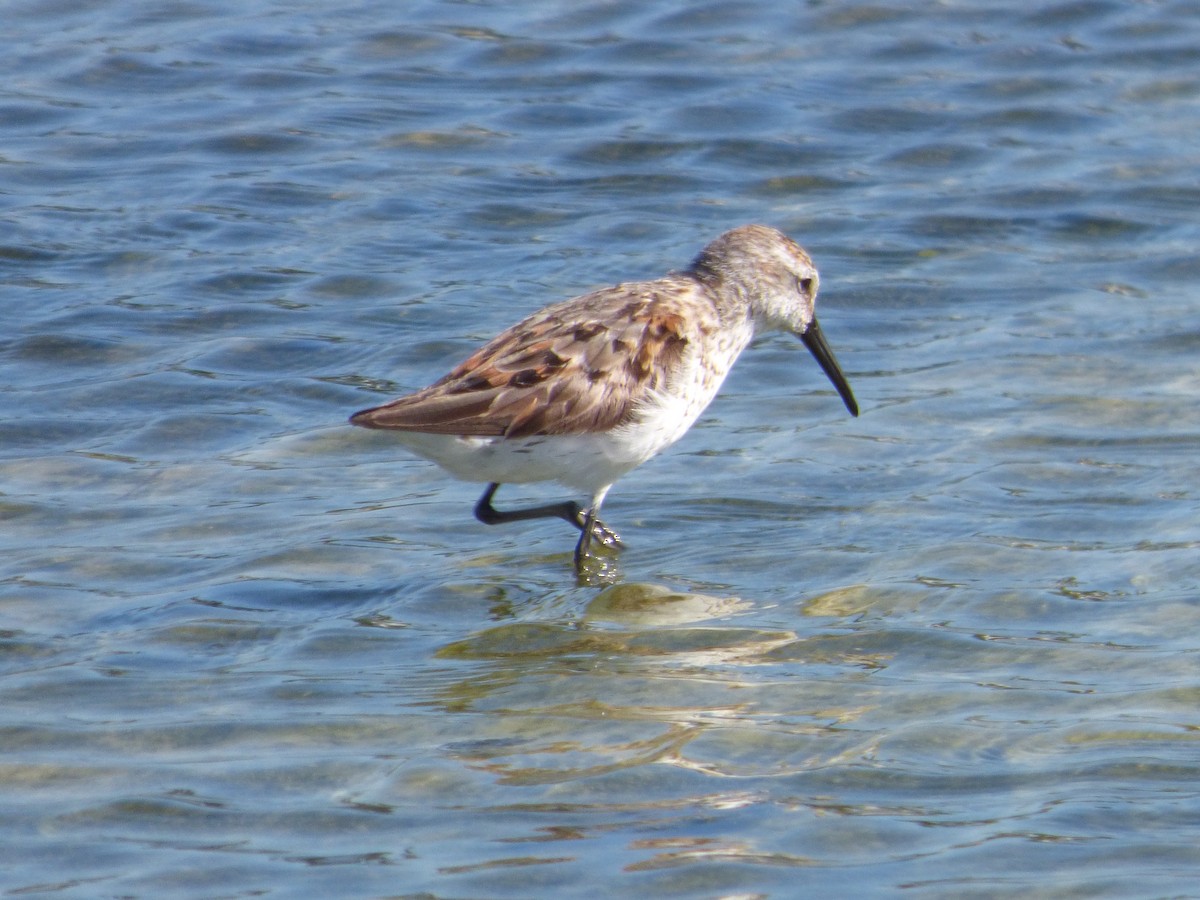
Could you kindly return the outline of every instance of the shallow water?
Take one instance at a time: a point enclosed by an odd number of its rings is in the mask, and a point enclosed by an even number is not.
[[[1200,12],[1190,3],[938,4],[617,3],[7,4],[0,103],[0,268],[7,325],[0,346],[0,651],[0,891],[61,897],[402,896],[1192,896],[1200,869],[1200,580],[1197,247]],[[611,584],[576,584],[562,522],[486,529],[469,514],[481,487],[451,481],[383,436],[346,427],[348,413],[426,383],[523,313],[597,285],[681,267],[713,235],[749,220],[778,225],[808,247],[822,270],[821,320],[864,409],[852,420],[802,346],[783,335],[760,339],[686,439],[614,487],[604,512],[630,545]]]

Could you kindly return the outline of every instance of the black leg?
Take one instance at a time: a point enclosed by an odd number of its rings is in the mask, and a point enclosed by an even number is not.
[[[619,546],[620,542],[619,536],[607,529],[603,524],[598,522],[594,509],[588,509],[584,515],[584,520],[580,528],[581,534],[574,552],[574,562],[577,570],[581,569],[583,561],[589,554],[591,542],[594,536],[601,537],[595,533],[597,526],[607,532],[610,537],[615,539],[616,543],[605,542],[606,545]]]
[[[490,483],[475,507],[474,514],[478,520],[489,525],[551,517],[564,519],[582,532],[575,551],[576,563],[588,554],[592,540],[598,541],[602,546],[619,549],[624,545],[617,533],[606,526],[598,519],[594,510],[585,510],[577,503],[571,501],[506,511],[497,510],[492,505],[492,500],[499,487],[499,483]]]
[[[577,528],[582,528],[583,518],[583,511],[579,504],[571,501],[534,507],[505,511],[496,510],[490,503],[499,487],[499,483],[491,483],[475,506],[474,513],[477,519],[486,524],[491,525],[549,517],[557,517],[566,520]]]

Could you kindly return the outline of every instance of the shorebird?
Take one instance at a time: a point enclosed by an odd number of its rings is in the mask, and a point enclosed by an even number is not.
[[[495,524],[549,517],[560,517],[581,531],[573,556],[580,571],[594,544],[621,549],[621,538],[597,518],[609,488],[622,476],[682,437],[713,399],[737,358],[757,332],[778,329],[798,336],[822,368],[852,415],[858,416],[858,406],[847,381],[818,324],[813,308],[820,278],[804,248],[776,229],[750,224],[725,233],[707,245],[687,269],[650,281],[622,283],[549,306],[497,335],[444,377],[417,392],[356,413],[349,420],[356,426],[394,431],[405,446],[460,479],[488,483],[473,512],[482,523]],[[498,511],[492,503],[501,484],[553,481],[591,497],[587,507],[573,501]]]

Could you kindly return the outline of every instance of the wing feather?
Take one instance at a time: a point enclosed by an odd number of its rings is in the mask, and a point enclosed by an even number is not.
[[[693,304],[706,289],[689,275],[673,275],[659,281],[617,285],[544,309],[495,337],[439,381],[420,391],[353,415],[350,422],[364,427],[471,436],[518,437],[588,433],[607,430],[628,421],[651,392],[667,390],[690,341],[689,320],[682,306]]]

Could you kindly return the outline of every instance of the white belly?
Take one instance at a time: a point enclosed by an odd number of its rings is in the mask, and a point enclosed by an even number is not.
[[[436,463],[453,476],[463,480],[479,482],[516,483],[552,481],[589,494],[609,485],[677,439],[686,431],[686,426],[665,431],[653,426],[632,425],[609,432],[554,436],[541,436],[513,439],[451,436],[409,432],[394,432],[395,436],[412,451]]]

